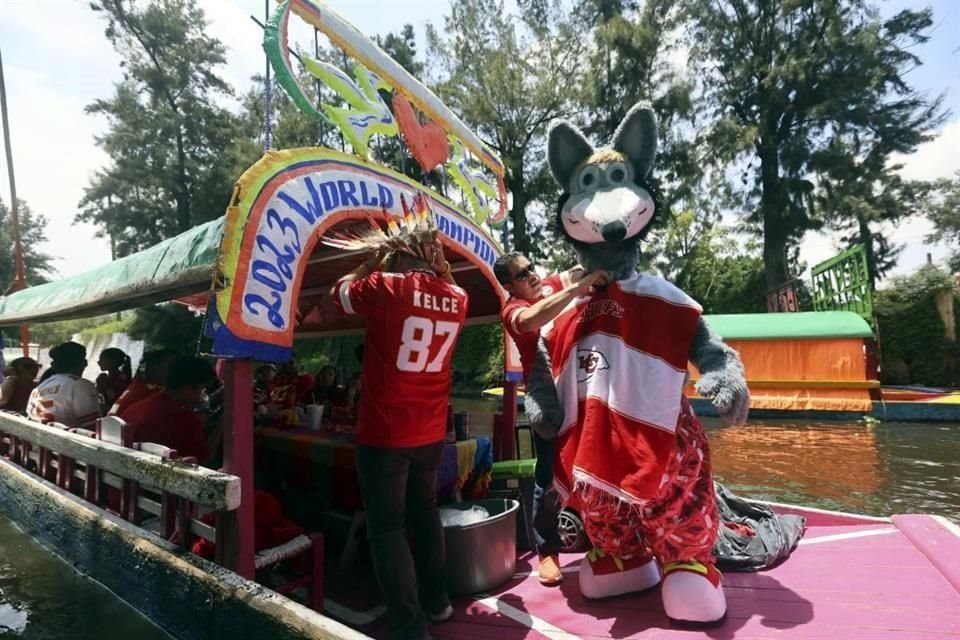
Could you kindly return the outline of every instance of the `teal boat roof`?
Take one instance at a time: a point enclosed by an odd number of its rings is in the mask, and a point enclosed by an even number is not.
[[[210,288],[223,232],[225,217],[221,217],[143,250],[87,272],[48,283],[28,288],[0,299],[0,326],[86,317],[152,304],[202,292]]]
[[[704,316],[712,328],[725,340],[762,340],[785,339],[841,338],[873,338],[873,332],[865,320],[858,314],[848,311],[817,311],[811,312],[710,315]]]

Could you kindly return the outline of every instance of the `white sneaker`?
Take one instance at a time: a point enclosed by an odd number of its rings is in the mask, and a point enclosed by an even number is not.
[[[451,619],[453,615],[454,611],[452,606],[448,605],[445,609],[438,613],[427,613],[428,618],[431,622],[436,623],[440,623],[445,622]]]

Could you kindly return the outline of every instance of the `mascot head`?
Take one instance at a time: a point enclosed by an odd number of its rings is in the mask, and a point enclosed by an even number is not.
[[[656,118],[650,106],[638,104],[629,111],[613,136],[611,148],[595,150],[579,129],[564,120],[553,123],[548,133],[548,156],[551,172],[563,191],[557,213],[558,223],[588,271],[603,269],[613,272],[617,277],[623,277],[635,268],[638,258],[637,245],[649,229],[654,219],[656,204],[644,182],[652,167],[656,150]]]

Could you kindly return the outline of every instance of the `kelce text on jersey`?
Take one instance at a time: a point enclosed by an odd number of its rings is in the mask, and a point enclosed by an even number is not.
[[[458,313],[458,299],[454,297],[437,296],[418,290],[413,290],[413,306],[420,308],[454,314]]]

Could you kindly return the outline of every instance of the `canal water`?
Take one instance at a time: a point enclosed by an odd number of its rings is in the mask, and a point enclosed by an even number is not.
[[[703,422],[709,436],[715,477],[735,492],[745,497],[879,516],[901,513],[925,513],[938,514],[960,523],[960,424],[904,423],[871,424],[788,420],[751,420],[747,426],[729,427],[718,419],[704,418]],[[482,398],[456,397],[453,403],[456,411],[470,411],[471,433],[489,435],[492,430],[493,413],[499,411],[499,402]],[[521,437],[521,454],[529,455],[529,440]]]
[[[172,640],[169,636],[99,584],[80,575],[73,568],[45,549],[7,520],[0,516],[0,638],[15,638],[26,640]]]

